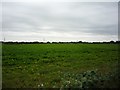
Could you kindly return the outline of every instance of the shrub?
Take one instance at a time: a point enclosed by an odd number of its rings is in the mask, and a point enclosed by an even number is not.
[[[61,89],[64,88],[82,88],[80,89],[85,88],[109,88],[105,86],[108,80],[112,80],[111,79],[109,75],[104,75],[98,74],[97,70],[91,70],[93,71],[89,71],[78,74],[69,73],[65,73],[62,79],[61,78],[61,82],[62,84]]]

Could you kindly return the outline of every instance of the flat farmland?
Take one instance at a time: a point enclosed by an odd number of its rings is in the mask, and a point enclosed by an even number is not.
[[[91,85],[95,87],[94,85],[95,81],[94,83],[91,78],[88,82],[88,79],[91,75],[91,73],[94,77],[97,71],[98,76],[103,76],[101,77],[108,76],[112,76],[113,74],[114,78],[110,79],[109,84],[107,80],[107,84],[95,86],[98,87],[108,87],[106,86],[113,87],[117,87],[118,82],[114,73],[117,73],[118,65],[118,44],[2,44],[2,87],[5,88],[57,88],[72,87],[83,88],[88,85],[89,86]],[[86,78],[85,73],[86,71],[89,75],[87,76],[88,78]],[[106,81],[107,79],[101,79],[104,80],[100,82]],[[93,83],[91,84],[87,83],[89,82]],[[79,76],[82,75],[84,76]],[[96,78],[99,79],[101,78]]]

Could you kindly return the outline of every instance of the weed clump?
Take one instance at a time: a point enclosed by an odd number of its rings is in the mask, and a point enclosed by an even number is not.
[[[91,70],[93,71],[88,71],[78,74],[68,73],[64,74],[64,76],[61,80],[62,85],[61,88],[61,89],[64,88],[82,88],[80,89],[85,88],[107,88],[112,87],[110,86],[108,87],[106,84],[106,83],[109,84],[108,82],[109,80],[111,84],[111,81],[113,83],[111,80],[110,75],[102,75],[97,72],[97,70]]]

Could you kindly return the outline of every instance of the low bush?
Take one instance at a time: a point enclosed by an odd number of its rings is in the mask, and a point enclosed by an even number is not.
[[[61,82],[62,84],[61,89],[64,88],[82,88],[80,89],[85,88],[108,88],[112,87],[107,85],[110,84],[112,82],[112,84],[116,82],[117,81],[119,80],[115,80],[115,82],[112,81],[112,80],[113,77],[117,77],[116,74],[114,75],[115,74],[111,75],[106,75],[108,74],[104,75],[101,75],[101,74],[96,71],[98,70],[91,70],[93,71],[89,71],[78,74],[68,73],[64,74],[63,79],[62,77]],[[119,88],[117,86],[118,86],[117,84],[116,87],[114,88]],[[112,75],[112,78],[111,77]]]

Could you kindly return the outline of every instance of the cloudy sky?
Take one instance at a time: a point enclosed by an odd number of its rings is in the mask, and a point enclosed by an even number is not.
[[[116,2],[2,2],[2,33],[3,39],[5,36],[6,41],[56,41],[103,41],[118,40],[118,3]]]

